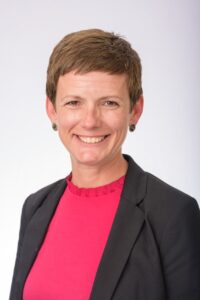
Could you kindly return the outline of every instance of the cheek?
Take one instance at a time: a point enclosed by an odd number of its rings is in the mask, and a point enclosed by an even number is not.
[[[113,116],[110,116],[108,119],[108,120],[110,127],[114,130],[122,132],[126,132],[129,124],[129,116],[127,116],[127,114],[117,114]]]
[[[61,127],[65,127],[65,128],[69,127],[69,128],[74,126],[75,125],[76,125],[79,120],[80,119],[78,114],[70,113],[64,113],[60,114],[60,115],[58,119],[59,124]]]

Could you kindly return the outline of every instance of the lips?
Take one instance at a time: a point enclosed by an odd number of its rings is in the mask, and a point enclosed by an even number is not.
[[[82,136],[76,136],[83,142],[89,144],[94,144],[102,142],[107,136],[106,134],[105,136],[101,136],[95,137],[96,136],[92,137]]]

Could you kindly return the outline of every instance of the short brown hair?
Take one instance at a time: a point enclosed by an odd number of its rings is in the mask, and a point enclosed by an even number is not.
[[[87,30],[83,30],[66,35],[57,45],[54,49],[50,57],[49,64],[47,72],[46,93],[50,100],[55,104],[57,85],[59,77],[71,71],[81,74],[87,73],[93,71],[102,71],[111,74],[127,74],[131,106],[133,106],[142,93],[142,84],[141,75],[142,71],[140,59],[137,53],[126,40],[119,35],[111,32],[107,32],[99,29],[89,29]]]

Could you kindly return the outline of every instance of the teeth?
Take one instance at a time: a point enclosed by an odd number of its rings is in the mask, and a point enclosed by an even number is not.
[[[104,141],[105,136],[99,137],[85,137],[79,136],[80,140],[86,143],[91,144],[98,143],[102,141],[103,139]]]

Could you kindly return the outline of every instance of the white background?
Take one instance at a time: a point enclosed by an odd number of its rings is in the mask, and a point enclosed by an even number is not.
[[[17,245],[21,207],[23,202],[28,195],[47,184],[67,175],[71,169],[68,155],[59,141],[56,133],[52,131],[45,113],[45,90],[46,70],[50,53],[57,42],[65,35],[73,31],[88,28],[100,28],[122,34],[128,39],[141,56],[143,67],[143,85],[145,101],[144,113],[135,133],[128,135],[123,152],[131,154],[140,166],[176,187],[200,200],[200,157],[199,153],[200,137],[200,103],[200,61],[199,57],[200,49],[200,0],[178,0],[172,1],[140,0],[136,1],[126,0],[120,1],[114,0],[56,1],[20,0],[16,1],[0,0],[0,106],[1,150],[0,161],[1,179],[0,218],[1,241],[0,252],[0,299],[7,299],[9,292]]]

